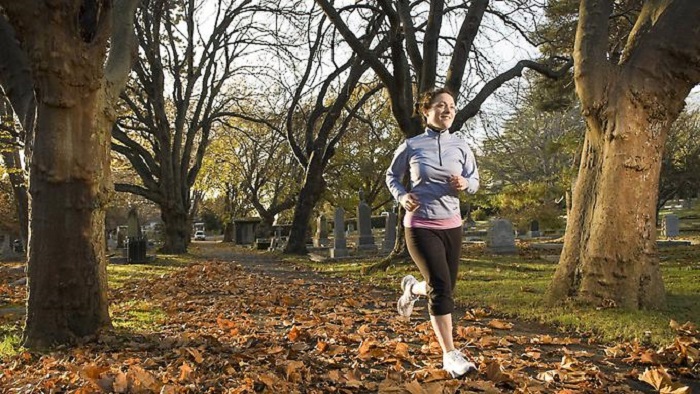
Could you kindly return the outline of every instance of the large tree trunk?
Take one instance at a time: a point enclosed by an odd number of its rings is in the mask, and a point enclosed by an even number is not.
[[[190,241],[191,226],[192,226],[188,213],[183,209],[172,208],[172,209],[161,207],[161,217],[164,223],[164,243],[160,250],[161,253],[168,254],[185,254]]]
[[[57,343],[67,344],[78,338],[93,337],[103,328],[111,326],[107,305],[107,285],[104,225],[105,221],[104,208],[111,192],[110,171],[110,131],[114,118],[111,103],[125,84],[131,64],[131,45],[133,34],[133,14],[137,0],[116,0],[105,2],[52,1],[46,2],[0,0],[0,6],[15,30],[32,70],[32,77],[23,88],[36,94],[36,107],[33,101],[14,107],[28,136],[25,152],[29,157],[30,228],[28,246],[28,286],[27,317],[23,335],[23,345],[34,349],[47,347]],[[106,58],[108,38],[111,34],[110,53]],[[35,107],[37,116],[35,126],[32,120]],[[22,100],[13,100],[9,94],[14,106]],[[11,62],[23,61],[15,56]]]
[[[655,209],[661,163],[659,159],[671,122],[647,122],[653,118],[646,107],[626,99],[628,92],[620,92],[617,100],[611,100],[619,110],[609,122],[605,122],[602,130],[592,130],[586,138],[578,180],[574,192],[561,259],[550,288],[550,299],[554,301],[572,297],[597,305],[615,305],[627,308],[658,308],[665,305],[665,292],[657,255]]]
[[[586,137],[560,262],[550,287],[548,296],[550,303],[572,298],[591,304],[629,308],[662,308],[665,304],[665,292],[657,255],[655,211],[664,143],[673,121],[677,118],[692,87],[700,81],[700,64],[697,21],[700,16],[700,4],[692,1],[645,2],[618,63],[611,64],[607,53],[609,16],[612,11],[612,0],[581,0],[574,55],[576,88],[587,125]]]
[[[312,156],[310,163],[307,169],[305,179],[296,204],[288,242],[284,252],[294,254],[306,254],[307,250],[306,246],[307,232],[312,214],[314,208],[320,199],[325,188],[325,182],[322,175],[324,165]]]
[[[75,63],[72,80],[67,80],[59,74],[46,76],[41,85],[34,152],[30,168],[31,221],[28,260],[29,295],[28,312],[23,341],[24,346],[32,348],[44,348],[56,343],[68,343],[77,338],[94,335],[101,329],[111,325],[108,312],[106,262],[104,243],[104,205],[108,195],[105,175],[109,168],[109,128],[102,122],[105,100],[99,82],[95,83],[94,74],[82,74],[80,65],[87,63],[95,69],[101,69],[103,59],[84,56],[57,33],[47,35],[53,44],[48,46]]]

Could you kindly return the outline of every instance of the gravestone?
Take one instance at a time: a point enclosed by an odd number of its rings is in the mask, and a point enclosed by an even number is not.
[[[662,235],[668,238],[679,237],[679,219],[677,215],[669,214],[664,216],[662,224]]]
[[[333,230],[334,234],[333,246],[330,250],[330,257],[333,258],[348,256],[347,242],[345,237],[344,226],[344,220],[345,213],[344,208],[340,207],[335,210],[334,217],[334,226]]]
[[[318,216],[315,235],[313,239],[313,246],[318,248],[322,247],[326,247],[329,245],[328,232],[328,224],[325,215],[322,214]]]
[[[491,221],[489,229],[487,233],[486,244],[488,251],[495,254],[517,254],[517,249],[515,245],[515,237],[513,228],[510,221],[503,219],[496,219]]]
[[[539,224],[538,220],[533,220],[530,224],[530,228],[527,235],[530,237],[534,238],[536,237],[540,237]]]
[[[363,201],[361,201],[357,209],[357,215],[359,235],[357,246],[357,250],[375,250],[377,249],[374,238],[372,234],[371,221],[371,208]]]
[[[384,240],[382,246],[382,250],[386,252],[390,252],[392,251],[396,241],[397,215],[393,212],[389,212],[386,218],[385,231],[384,236]]]
[[[131,208],[128,214],[127,223],[127,263],[142,263],[146,261],[146,256],[147,240],[143,236],[136,208]]]

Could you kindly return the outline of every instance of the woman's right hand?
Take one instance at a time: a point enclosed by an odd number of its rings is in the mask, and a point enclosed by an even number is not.
[[[400,198],[399,203],[409,212],[411,212],[417,209],[420,205],[418,200],[415,195],[411,193],[407,193]]]

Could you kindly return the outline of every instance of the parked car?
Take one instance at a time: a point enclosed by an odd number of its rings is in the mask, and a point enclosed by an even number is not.
[[[204,231],[198,230],[200,231],[196,231],[194,237],[195,240],[206,240],[206,237]]]

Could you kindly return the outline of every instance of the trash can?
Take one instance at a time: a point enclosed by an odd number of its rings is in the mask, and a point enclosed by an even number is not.
[[[146,261],[146,256],[147,240],[142,237],[129,237],[127,242],[127,263],[142,263]]]

